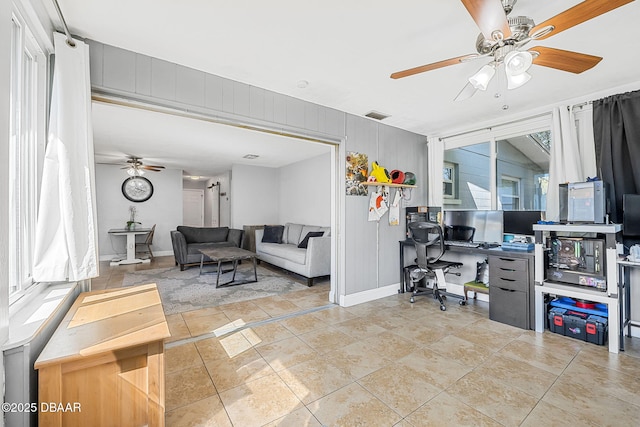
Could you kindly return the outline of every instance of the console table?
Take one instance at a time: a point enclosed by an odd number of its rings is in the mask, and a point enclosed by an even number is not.
[[[64,411],[39,411],[39,426],[72,426],[133,425],[164,426],[164,381],[163,340],[170,335],[155,283],[111,290],[81,293],[36,361],[35,366],[39,374],[39,408],[44,404],[63,405]]]

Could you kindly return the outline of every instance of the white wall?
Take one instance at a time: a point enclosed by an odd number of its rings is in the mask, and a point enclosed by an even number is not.
[[[331,154],[327,146],[327,153],[310,159],[283,167],[279,169],[279,186],[280,190],[279,205],[279,224],[284,224],[288,222],[324,226],[329,226],[331,218]]]
[[[221,174],[211,177],[206,183],[205,198],[204,196],[205,206],[205,226],[210,227],[225,226],[229,226],[231,222],[230,203],[230,170]],[[213,219],[217,214],[218,207],[217,206],[218,202],[220,205],[218,223],[214,224]],[[213,200],[216,193],[224,194],[220,196],[218,201]],[[210,187],[214,184],[220,184],[215,189]]]
[[[99,252],[101,261],[110,259],[116,254],[126,254],[125,239],[120,236],[109,236],[108,230],[114,228],[123,228],[129,219],[129,206],[136,205],[137,213],[136,220],[142,223],[141,227],[149,227],[156,224],[152,249],[155,255],[173,255],[170,232],[182,223],[182,171],[168,169],[158,173],[150,172],[145,175],[152,183],[154,187],[154,194],[148,201],[140,203],[132,203],[124,197],[121,190],[122,183],[129,176],[118,166],[96,164],[96,186]]]
[[[279,169],[273,168],[249,166],[245,165],[232,165],[231,192],[231,202],[232,228],[242,229],[244,225],[279,224]]]

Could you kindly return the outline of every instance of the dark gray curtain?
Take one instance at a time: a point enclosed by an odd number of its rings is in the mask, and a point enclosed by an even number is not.
[[[622,203],[623,195],[629,193],[636,194],[640,193],[640,91],[634,91],[601,99],[593,102],[593,116],[595,149],[597,166],[603,180],[608,184],[610,207],[610,220],[615,223],[622,223],[623,217]]]

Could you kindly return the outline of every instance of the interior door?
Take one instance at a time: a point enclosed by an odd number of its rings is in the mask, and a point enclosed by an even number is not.
[[[183,225],[187,226],[204,227],[204,190],[198,189],[183,189]]]

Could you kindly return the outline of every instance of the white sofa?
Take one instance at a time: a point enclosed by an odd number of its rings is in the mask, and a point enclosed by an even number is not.
[[[282,243],[266,243],[262,242],[264,230],[260,229],[255,231],[256,245],[256,251],[259,260],[263,261],[303,276],[307,279],[307,285],[312,286],[314,278],[330,275],[331,265],[331,245],[330,228],[326,227],[287,223],[284,228]],[[321,236],[309,238],[307,249],[297,247],[309,232],[316,232],[321,231],[325,233]]]

